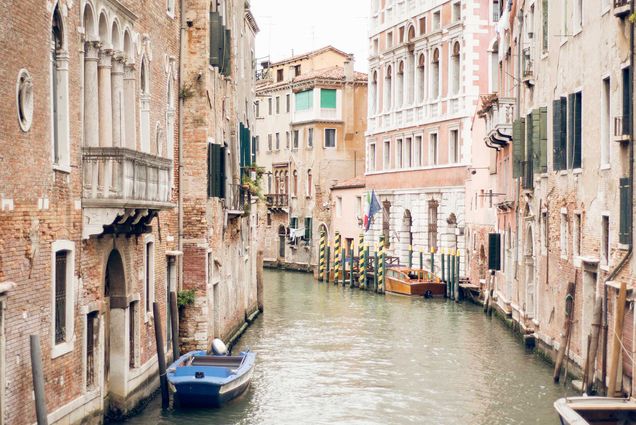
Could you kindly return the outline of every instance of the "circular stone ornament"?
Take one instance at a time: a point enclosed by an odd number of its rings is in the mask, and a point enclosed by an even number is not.
[[[33,84],[32,79],[29,73],[26,69],[21,69],[18,74],[16,86],[16,98],[17,116],[20,127],[22,131],[27,132],[30,130],[33,116]]]

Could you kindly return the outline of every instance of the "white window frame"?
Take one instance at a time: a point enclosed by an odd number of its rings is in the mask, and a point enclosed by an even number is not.
[[[399,137],[395,139],[396,143],[395,144],[395,168],[398,169],[402,169],[404,166],[404,151],[403,153],[404,145],[404,139],[401,137]]]
[[[418,133],[413,136],[413,148],[414,154],[416,150],[415,147],[418,144],[417,141],[419,137],[419,146],[417,150],[418,151],[417,160],[417,164],[414,160],[413,163],[414,167],[419,168],[417,167],[422,167],[424,164],[423,159],[424,151],[423,149],[425,145],[424,140],[424,134],[422,133]],[[415,155],[412,157],[415,158]]]
[[[448,129],[448,164],[460,164],[461,162],[460,136],[459,127],[455,126]],[[455,161],[451,154],[452,140],[451,136],[455,131],[457,135],[457,145],[455,149],[455,156],[457,157],[457,161]],[[439,145],[439,139],[438,142]],[[439,152],[439,147],[438,150]]]
[[[391,140],[386,138],[383,142],[383,170],[390,170],[391,168]],[[388,157],[387,159],[386,152],[388,152]]]
[[[166,9],[167,16],[168,16],[173,19],[175,18],[175,1],[177,0],[167,0]]]
[[[377,150],[376,144],[377,143],[373,142],[368,144],[369,148],[369,150],[367,156],[368,161],[367,162],[367,172],[371,172],[375,171],[376,166]]]
[[[155,257],[155,242],[154,235],[148,233],[144,238],[144,251],[143,258],[144,256],[143,270],[144,304],[144,322],[147,323],[153,316],[153,309],[152,305],[155,300],[155,268],[156,264]],[[152,244],[151,259],[152,261],[148,269],[148,244]],[[149,277],[145,274],[147,270],[150,270],[151,275]],[[146,279],[149,279],[149,284],[146,286]],[[147,300],[148,310],[146,307],[146,299]]]
[[[336,218],[341,218],[342,216],[343,200],[342,196],[337,196],[336,199]]]
[[[325,128],[323,132],[323,148],[326,149],[337,149],[337,128]],[[326,146],[327,139],[326,135],[328,130],[333,130],[334,132],[334,146]]]
[[[439,130],[429,132],[428,155],[428,165],[432,167],[439,165],[439,146],[440,142],[439,137]],[[435,158],[433,158],[432,139],[432,135],[435,135],[436,141]]]
[[[74,313],[75,305],[74,301],[75,283],[75,243],[69,240],[57,240],[52,243],[51,250],[51,300],[52,304],[50,320],[51,320],[51,359],[59,357],[72,351],[74,346],[75,337],[74,332]],[[67,250],[66,275],[67,280],[65,313],[66,317],[66,328],[65,341],[58,344],[55,343],[55,316],[56,312],[55,307],[56,271],[56,253]]]
[[[582,221],[583,219],[581,210],[575,210],[573,214],[572,240],[572,253],[575,263],[581,254],[582,228]]]

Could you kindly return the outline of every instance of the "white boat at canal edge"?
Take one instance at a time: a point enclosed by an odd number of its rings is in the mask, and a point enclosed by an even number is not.
[[[237,356],[229,356],[224,344],[219,340],[215,340],[212,346],[212,354],[202,351],[192,351],[182,356],[167,369],[167,377],[176,402],[178,406],[214,406],[219,407],[239,396],[249,387],[254,368],[256,354],[248,351],[242,352]]]
[[[577,397],[569,397],[561,398],[554,402],[554,407],[558,413],[561,425],[589,425],[600,424],[609,425],[613,424],[620,425],[627,425],[636,424],[636,400],[632,399],[605,397],[594,397],[581,396]]]

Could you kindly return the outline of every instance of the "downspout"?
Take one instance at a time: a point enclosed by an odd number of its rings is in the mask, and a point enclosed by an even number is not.
[[[629,143],[629,210],[631,215],[630,224],[630,241],[628,250],[626,254],[615,268],[605,280],[603,289],[604,293],[603,324],[603,335],[604,345],[602,367],[602,382],[604,387],[606,385],[608,345],[608,294],[607,283],[613,280],[627,263],[633,253],[633,217],[634,205],[633,194],[634,172],[634,132],[633,111],[634,105],[633,92],[634,84],[633,80],[634,76],[635,31],[633,22],[630,21],[630,66],[629,70],[628,87],[629,97],[632,101],[632,107],[628,118],[630,123],[629,128],[629,134],[630,138]],[[630,1],[630,18],[634,15],[635,11],[635,7],[634,0]],[[610,390],[606,389],[606,395]]]
[[[516,83],[515,110],[516,119],[520,119],[520,108],[521,104],[520,100],[521,92],[521,84],[518,83],[521,81],[521,68],[522,64],[521,59],[521,43],[520,39],[523,32],[523,15],[519,10],[515,8],[515,13],[519,13],[517,17],[519,24],[519,35],[517,43],[517,64],[516,75],[514,78]],[[515,183],[517,188],[516,193],[517,197],[516,202],[516,237],[515,250],[514,279],[518,279],[520,239],[520,209],[521,187],[521,178],[519,178]]]
[[[178,251],[183,253],[183,190],[182,186],[183,170],[183,126],[184,106],[185,100],[181,93],[183,87],[185,44],[185,33],[186,29],[185,18],[185,0],[180,0],[180,37],[179,66],[179,120],[178,143],[179,147],[178,156]],[[179,267],[178,290],[182,288],[183,284],[183,270],[184,254],[179,256]]]

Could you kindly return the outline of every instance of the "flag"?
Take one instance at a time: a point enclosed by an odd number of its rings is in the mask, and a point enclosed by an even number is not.
[[[381,207],[373,189],[371,193],[367,193],[366,199],[366,206],[364,220],[364,227],[365,231],[368,231],[373,217],[376,213],[380,211]]]

